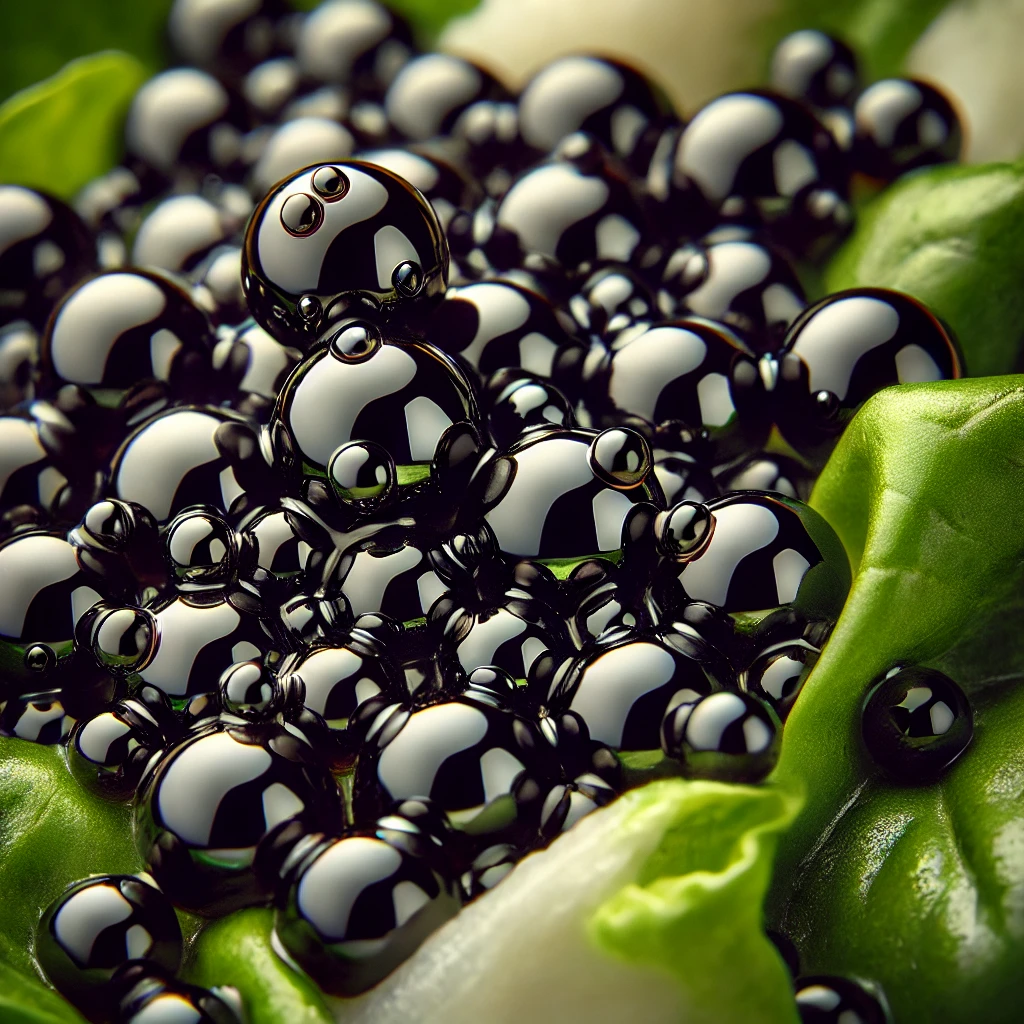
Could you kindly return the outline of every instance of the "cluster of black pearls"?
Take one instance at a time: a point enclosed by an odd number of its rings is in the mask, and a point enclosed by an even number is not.
[[[330,0],[301,15],[272,0],[176,0],[168,35],[181,66],[155,76],[138,91],[125,124],[125,164],[84,188],[73,208],[29,189],[0,186],[0,627],[0,735],[67,746],[69,771],[93,795],[131,804],[146,877],[104,876],[75,884],[43,915],[36,953],[58,991],[96,1019],[233,1021],[232,1000],[178,981],[181,941],[173,906],[206,916],[273,902],[277,950],[333,994],[354,995],[379,982],[443,922],[584,816],[659,773],[757,783],[775,766],[782,726],[840,613],[851,579],[840,541],[804,500],[845,423],[872,393],[892,383],[955,378],[965,372],[954,338],[922,305],[896,292],[865,288],[810,303],[796,270],[827,255],[851,228],[850,175],[884,178],[957,156],[961,128],[948,101],[924,83],[888,80],[861,91],[854,53],[820,32],[796,33],[778,46],[769,89],[726,94],[682,121],[655,85],[623,62],[582,55],[555,60],[515,96],[485,69],[452,55],[417,54],[408,24],[372,0]],[[924,781],[946,767],[970,741],[970,706],[949,679],[907,667],[872,690],[863,717],[866,750],[894,779]],[[797,994],[804,1019],[877,1019],[853,982],[813,978]]]

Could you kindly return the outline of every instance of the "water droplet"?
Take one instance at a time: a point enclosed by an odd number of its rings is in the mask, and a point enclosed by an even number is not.
[[[316,230],[323,221],[323,207],[317,199],[304,193],[296,193],[286,199],[281,208],[280,216],[282,224],[288,232],[294,235],[301,236],[310,234]]]

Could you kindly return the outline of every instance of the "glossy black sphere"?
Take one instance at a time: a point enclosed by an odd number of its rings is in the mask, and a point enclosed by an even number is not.
[[[789,34],[777,44],[772,55],[770,78],[772,87],[781,93],[817,107],[831,107],[849,102],[858,86],[858,69],[856,56],[852,49],[840,40],[817,29],[804,29]]]
[[[145,969],[127,974],[125,980],[135,982],[122,998],[117,1019],[120,1024],[149,1024],[154,1021],[164,1024],[238,1024],[238,1013],[223,999],[208,990],[166,976],[161,972]]]
[[[855,169],[888,182],[911,169],[958,160],[961,151],[962,128],[955,108],[941,91],[928,83],[911,79],[885,79],[870,86],[859,96],[854,110],[855,130],[852,158]]]
[[[956,379],[964,375],[963,360],[954,337],[922,303],[903,293],[877,288],[860,288],[834,293],[808,308],[790,327],[778,356],[777,379],[773,399],[776,422],[788,441],[804,453],[819,458],[826,452],[857,409],[876,392],[893,384]]]
[[[400,318],[425,312],[441,298],[447,285],[448,251],[443,231],[431,206],[418,191],[400,177],[376,165],[354,161],[310,167],[278,184],[257,207],[247,229],[243,254],[243,283],[253,316],[275,336],[307,345],[329,322],[348,314]]]
[[[889,1015],[879,997],[863,985],[854,980],[840,976],[818,975],[799,977],[795,983],[795,993],[797,1008],[802,1024],[888,1024]]]
[[[96,268],[95,242],[82,219],[67,205],[54,197],[20,186],[4,185],[0,190],[0,325],[23,318],[41,329],[54,304],[69,287]]]
[[[246,196],[243,210],[225,209],[209,199],[194,193],[167,197],[153,208],[139,226],[131,250],[131,263],[137,266],[149,267],[178,274],[195,271],[219,248],[235,239],[251,209],[251,201]]]
[[[354,996],[375,985],[407,958],[437,928],[456,913],[460,904],[452,883],[433,868],[430,862],[376,836],[355,834],[327,843],[306,860],[275,916],[275,935],[284,948],[323,989],[336,995]]]
[[[872,760],[887,774],[898,782],[925,783],[933,781],[965,751],[973,737],[973,712],[967,697],[955,682],[937,670],[911,665],[889,674],[871,690],[865,702],[862,720],[862,737]]]
[[[220,691],[221,705],[226,712],[248,721],[257,722],[267,721],[284,706],[286,694],[284,688],[262,662],[255,660],[234,663],[220,677]]]
[[[631,158],[642,143],[645,133],[668,113],[668,104],[656,88],[635,69],[619,61],[595,56],[574,55],[559,58],[538,72],[524,88],[519,98],[519,126],[523,142],[538,153],[548,153],[565,137],[577,131],[585,131],[596,137],[611,151],[621,158]]]
[[[68,713],[61,690],[47,690],[10,697],[5,703],[0,714],[0,735],[16,738],[45,745],[56,745],[66,740],[72,729],[74,721]],[[47,649],[40,644],[29,649],[24,660],[35,668],[37,659],[40,663],[49,661]]]
[[[182,936],[173,908],[165,895],[148,880],[128,875],[101,875],[72,884],[44,913],[39,923],[35,953],[47,978],[71,1003],[90,1015],[104,1015],[116,1007],[119,994],[118,974],[133,965],[146,965],[173,973],[179,968],[182,950]]]
[[[493,442],[499,448],[507,448],[534,429],[569,428],[574,427],[574,419],[568,402],[564,395],[548,382],[528,379],[515,380],[499,393],[488,414],[488,431]]]
[[[661,746],[666,755],[679,761],[685,775],[723,781],[758,782],[776,765],[782,733],[777,718],[765,704],[748,694],[722,690],[709,695],[693,703],[680,704],[666,714],[661,731]]]
[[[197,384],[195,377],[202,378],[208,371],[210,336],[207,320],[184,291],[163,277],[141,270],[106,272],[83,283],[62,298],[42,337],[43,364],[56,381],[78,384],[101,396],[110,393],[116,396],[138,386],[157,382],[178,398],[203,390],[205,382]]]
[[[201,730],[172,749],[147,776],[135,810],[137,848],[162,888],[176,904],[198,913],[215,914],[267,898],[251,868],[258,844],[273,828],[301,815],[311,828],[338,830],[342,823],[340,796],[332,778],[318,762],[308,744],[278,725],[242,726],[223,724]]]
[[[573,712],[584,721],[591,739],[613,748],[634,751],[658,750],[662,719],[677,705],[694,703],[721,685],[702,645],[677,633],[645,636],[627,633],[624,637],[596,643],[584,651],[577,663],[564,677],[557,679],[548,699],[551,706]]]
[[[68,743],[68,764],[79,783],[105,799],[124,800],[132,797],[151,758],[161,750],[172,737],[175,725],[170,716],[169,705],[151,705],[133,697],[119,702],[114,707],[76,725]]]
[[[741,678],[741,683],[746,691],[754,694],[774,709],[781,719],[785,719],[797,699],[802,688],[819,657],[818,649],[802,640],[790,643],[777,645],[762,652],[754,659]]]
[[[238,556],[238,538],[225,521],[215,511],[196,507],[184,510],[169,523],[164,535],[167,557],[176,582],[182,589],[197,589],[228,584],[232,579]]]

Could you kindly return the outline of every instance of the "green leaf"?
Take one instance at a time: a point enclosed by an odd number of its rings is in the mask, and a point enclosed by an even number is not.
[[[965,991],[980,991],[969,978],[988,977],[999,1007],[1002,952],[972,923],[970,894],[957,896],[942,923],[935,918],[933,889],[955,884],[955,861],[948,875],[911,854],[899,862],[905,885],[898,900],[893,891],[868,914],[863,903],[870,885],[853,882],[859,869],[884,863],[891,849],[914,850],[899,838],[908,827],[948,831],[950,813],[960,822],[970,816],[1000,822],[1006,803],[986,781],[990,757],[1011,765],[1022,757],[1021,732],[1000,732],[999,751],[992,754],[998,714],[986,717],[991,685],[1020,673],[1021,643],[1004,619],[1021,600],[1024,557],[1024,377],[1003,377],[890,388],[876,395],[853,420],[819,480],[811,501],[833,525],[857,566],[852,590],[835,632],[787,722],[775,783],[807,793],[803,812],[781,842],[772,895],[772,917],[800,923],[806,954],[814,958],[818,938],[845,925],[851,934],[828,945],[831,970],[868,971],[864,957],[846,962],[842,951],[863,950],[885,931],[890,970],[872,975],[889,983],[891,1000],[900,1002],[907,991],[908,1020],[972,1020],[987,1016],[942,1016],[945,1003],[925,1013],[923,987],[931,984],[933,1001],[949,993],[953,959],[965,969]],[[941,787],[889,789],[878,782],[859,741],[860,707],[869,685],[896,662],[937,663],[981,701],[979,738]],[[828,901],[805,895],[814,868],[821,876],[836,872]],[[951,931],[923,948],[916,940],[941,925]],[[911,983],[913,963],[920,966],[920,988]],[[855,850],[849,866],[841,867],[846,848]],[[960,794],[946,807],[945,791]],[[874,801],[873,793],[887,791],[886,801]],[[1006,747],[1015,734],[1016,751]]]
[[[673,779],[630,791],[610,806],[586,817],[544,851],[527,856],[501,884],[463,910],[385,981],[361,998],[331,1001],[342,1024],[410,1020],[512,1024],[526,1020],[585,1020],[593,1024],[617,1024],[640,1015],[646,1024],[677,1024],[681,1020],[714,1024],[795,1024],[796,1016],[787,970],[762,930],[761,908],[777,835],[791,819],[799,802],[781,790]]]
[[[72,197],[86,182],[110,169],[116,163],[121,151],[121,126],[132,97],[146,75],[143,66],[128,54],[111,51],[73,61],[50,79],[22,91],[0,106],[0,181],[44,189],[64,198]]]
[[[829,266],[825,281],[828,291],[857,286],[884,286],[908,292],[927,304],[953,328],[965,352],[968,371],[975,377],[1008,372],[1016,368],[1024,331],[1024,290],[1020,286],[1020,269],[1024,264],[1024,167],[994,163],[980,166],[947,166],[907,176],[879,195],[861,211],[856,231]]]
[[[1010,688],[996,686],[975,699],[976,733],[972,746],[937,785],[903,789],[872,777],[804,864],[781,925],[803,950],[806,971],[842,972],[875,980],[883,986],[897,1021],[950,1023],[1019,1021],[1021,1005],[1020,965],[1024,954],[1024,748],[1024,689],[1017,683]]]
[[[259,908],[240,911],[210,923],[200,932],[193,946],[190,960],[184,972],[185,979],[205,987],[230,986],[238,989],[243,999],[250,1024],[333,1024],[334,1018],[313,982],[287,967],[270,946],[272,915],[270,910]]]
[[[826,4],[816,0],[785,0],[778,15],[769,22],[772,45],[784,34],[803,28],[817,28],[837,34],[857,50],[866,81],[898,73],[908,51],[932,21],[948,4],[949,0],[836,0]]]
[[[97,873],[133,873],[142,869],[132,839],[128,806],[107,803],[86,794],[68,771],[61,749],[0,737],[0,874],[4,887],[0,927],[0,1019],[34,1021],[81,1020],[75,1012],[40,980],[33,959],[36,925],[44,909],[71,883]]]
[[[21,1],[3,4],[3,32],[0,36],[0,99],[57,72],[67,61],[98,50],[117,49],[136,55],[150,74],[166,64],[163,29],[172,0],[103,0],[97,3],[86,0],[53,0],[47,4]]]

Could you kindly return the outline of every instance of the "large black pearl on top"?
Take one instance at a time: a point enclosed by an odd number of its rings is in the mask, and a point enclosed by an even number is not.
[[[24,187],[5,185],[0,188],[0,324],[24,318],[38,328],[42,327],[53,305],[70,286],[96,268],[96,248],[91,233],[77,213],[59,199]]]
[[[562,561],[621,550],[623,524],[634,503],[652,500],[656,492],[647,443],[635,432],[616,429],[603,432],[552,428],[532,431],[481,467],[466,500],[471,514],[483,514],[502,552],[515,558]],[[628,454],[624,448],[637,457],[635,474],[627,469],[614,484],[608,482],[616,453]],[[593,452],[598,459],[609,457],[609,472],[591,457]]]
[[[876,392],[893,384],[956,379],[964,375],[963,360],[954,337],[922,303],[903,293],[881,288],[858,288],[835,293],[808,308],[790,327],[777,358],[777,379],[773,396],[775,420],[784,436],[794,447],[813,458],[822,459],[857,409]]]
[[[548,153],[565,137],[577,131],[589,132],[620,158],[629,159],[634,153],[648,128],[669,113],[666,101],[639,72],[624,63],[612,59],[585,55],[571,55],[557,59],[538,72],[523,89],[519,99],[519,124],[522,141],[538,153]]]
[[[173,908],[165,895],[149,881],[130,875],[98,875],[73,884],[45,910],[38,926],[35,953],[46,977],[70,1002],[92,1018],[105,1019],[116,1007],[120,993],[119,978],[128,969],[142,967],[174,973],[179,968],[183,940]]]
[[[451,358],[427,343],[385,340],[377,326],[365,321],[347,321],[331,332],[327,345],[311,354],[294,370],[282,390],[269,427],[277,460],[287,469],[326,478],[333,453],[351,441],[372,442],[388,454],[396,467],[430,464],[442,435],[453,423],[475,419],[476,409],[470,384]],[[400,471],[397,483],[406,483]]]
[[[939,671],[919,666],[910,666],[891,672],[873,687],[865,701],[861,729],[865,746],[873,761],[897,783],[931,783],[960,756],[970,743],[973,735],[973,713],[967,697],[954,681]]]
[[[338,831],[343,823],[338,788],[307,743],[278,725],[240,725],[219,723],[200,730],[170,751],[146,777],[135,808],[136,843],[153,876],[175,904],[198,913],[215,914],[263,900],[268,896],[251,869],[257,848],[265,834],[300,815],[311,830]]]
[[[389,832],[380,829],[374,834],[350,834],[322,846],[306,859],[275,915],[274,932],[284,949],[324,990],[336,995],[355,996],[376,984],[412,954],[431,933],[458,911],[460,904],[452,881],[437,871],[431,862],[385,840]]]
[[[154,384],[177,397],[188,397],[190,391],[204,393],[211,340],[208,321],[181,288],[156,273],[136,269],[104,273],[81,284],[60,301],[42,337],[43,365],[56,382],[79,384],[99,397],[117,398],[136,387]]]
[[[824,640],[837,620],[850,586],[850,566],[841,542],[827,522],[810,507],[794,499],[757,492],[737,492],[707,501],[710,524],[696,553],[684,551],[678,555],[676,582],[685,601],[703,601],[747,620],[792,631],[784,639],[797,639],[809,631],[808,639]],[[676,558],[670,546],[665,553]]]
[[[373,164],[349,161],[309,167],[277,185],[255,209],[246,233],[242,264],[243,286],[253,315],[267,330],[283,340],[308,345],[326,324],[346,314],[404,318],[424,312],[442,298],[447,282],[449,251],[434,209],[416,189],[398,175]]]

